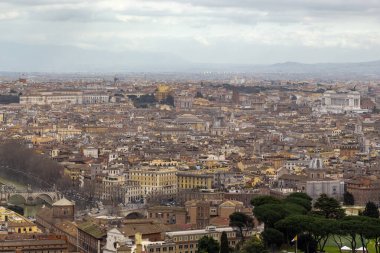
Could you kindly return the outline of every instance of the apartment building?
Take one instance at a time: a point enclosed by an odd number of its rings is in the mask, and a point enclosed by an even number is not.
[[[128,178],[131,180],[139,182],[139,183],[142,188],[144,195],[155,194],[173,195],[177,193],[177,179],[176,172],[177,174],[177,169],[173,167],[162,168],[154,166],[146,166],[144,167],[137,168],[128,171]]]

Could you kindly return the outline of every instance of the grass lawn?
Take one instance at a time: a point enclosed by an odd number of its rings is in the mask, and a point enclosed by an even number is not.
[[[340,253],[339,249],[334,242],[335,241],[331,238],[329,238],[324,249],[326,253]],[[368,252],[370,253],[374,253],[376,252],[375,247],[375,242],[372,240],[371,240],[368,245]],[[291,252],[295,252],[295,250],[294,246],[290,247],[283,247],[282,246],[281,251]],[[351,247],[349,241],[343,238],[342,241],[343,241],[343,245],[346,246]],[[362,247],[359,236],[356,240],[357,244],[356,248]],[[343,251],[343,253],[351,253],[351,251]],[[302,251],[298,250],[298,253],[302,253]]]

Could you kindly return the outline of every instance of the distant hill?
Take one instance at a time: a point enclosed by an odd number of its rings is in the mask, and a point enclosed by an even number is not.
[[[253,67],[254,71],[265,72],[269,72],[300,73],[348,73],[365,74],[369,75],[373,74],[380,75],[380,61],[374,61],[370,62],[350,63],[325,63],[309,64],[305,64],[294,62],[288,62],[270,65],[268,66],[261,66],[257,68]]]
[[[69,46],[44,46],[20,44],[0,42],[0,75],[12,75],[12,72],[18,72],[14,76],[21,72],[52,72],[56,73],[73,72],[99,73],[132,72],[170,72],[193,73],[218,72],[241,72],[264,76],[270,78],[299,78],[310,77],[356,79],[357,78],[380,78],[380,61],[349,63],[327,63],[307,64],[295,62],[286,62],[269,65],[247,64],[232,64],[194,63],[170,53],[152,52],[141,52],[132,50],[120,52],[112,52],[104,50],[86,49]]]

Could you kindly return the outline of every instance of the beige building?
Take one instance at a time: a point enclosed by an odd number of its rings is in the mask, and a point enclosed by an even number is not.
[[[202,174],[199,172],[191,172],[193,173],[187,172],[179,172],[181,173],[177,173],[177,179],[178,189],[192,189],[196,188],[207,189],[211,189],[212,187],[213,179],[213,175],[209,174]]]
[[[183,207],[179,207],[157,206],[153,206],[148,208],[147,213],[148,211],[148,218],[152,219],[156,219],[165,224],[175,224],[182,225],[186,224],[186,209]]]
[[[128,170],[128,178],[139,183],[142,188],[144,195],[155,194],[173,195],[177,193],[177,179],[176,172],[177,174],[177,169],[173,167],[162,168],[158,167],[149,166],[147,167],[142,167],[138,169]]]

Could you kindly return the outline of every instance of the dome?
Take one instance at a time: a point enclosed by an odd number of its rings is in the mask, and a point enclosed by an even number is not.
[[[52,206],[72,206],[75,204],[64,197],[63,198],[52,204]]]

